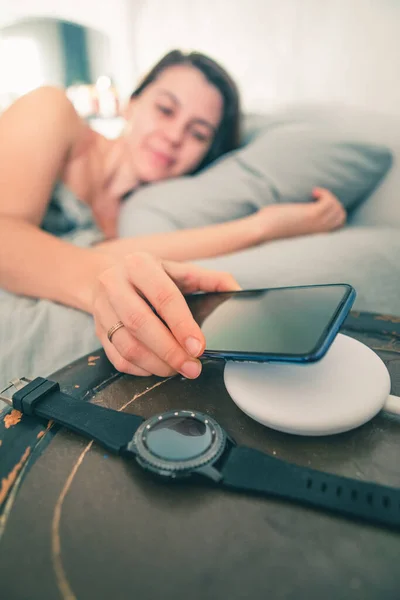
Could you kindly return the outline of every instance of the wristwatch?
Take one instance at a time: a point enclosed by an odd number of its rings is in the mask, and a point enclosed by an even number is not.
[[[252,448],[238,445],[212,417],[198,411],[174,410],[156,415],[146,420],[137,415],[124,413],[79,400],[61,391],[58,383],[40,377],[31,381],[25,378],[15,380],[1,393],[0,398],[22,413],[54,421],[77,433],[94,440],[111,452],[127,457],[135,458],[141,467],[161,477],[177,480],[191,476],[207,478],[217,484],[234,490],[279,498],[335,512],[347,516],[390,527],[400,527],[400,489],[350,479],[295,465]]]

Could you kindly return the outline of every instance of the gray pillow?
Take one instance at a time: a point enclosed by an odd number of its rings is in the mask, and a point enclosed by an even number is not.
[[[338,134],[326,125],[302,120],[273,120],[266,118],[265,125],[258,123],[258,133],[252,132],[246,145],[224,157],[199,174],[156,183],[140,189],[125,201],[120,214],[119,235],[123,237],[209,225],[243,217],[269,204],[283,202],[306,202],[311,200],[312,189],[316,186],[329,188],[340,199],[346,209],[350,210],[366,197],[390,168],[392,159],[390,151],[386,147],[362,142]]]
[[[378,184],[363,202],[358,205],[356,210],[352,210],[347,223],[364,226],[400,227],[400,200],[399,196],[400,182],[400,116],[362,108],[335,104],[302,104],[297,103],[279,110],[279,117],[282,121],[299,120],[323,124],[338,135],[343,134],[347,139],[351,138],[369,144],[377,144],[390,148],[393,158],[393,163],[390,171]],[[252,135],[260,124],[260,118],[255,115],[251,115],[245,119],[249,119],[249,131]]]

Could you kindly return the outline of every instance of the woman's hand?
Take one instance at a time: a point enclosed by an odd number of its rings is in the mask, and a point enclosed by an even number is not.
[[[315,188],[312,194],[315,201],[304,203],[292,203],[269,205],[250,217],[258,220],[261,231],[261,241],[284,238],[316,233],[328,232],[343,226],[346,220],[346,211],[334,194],[324,188]]]
[[[137,252],[126,257],[121,263],[107,269],[98,276],[94,295],[93,310],[97,334],[109,359],[118,370],[129,374],[147,376],[153,374],[164,377],[169,376],[178,372],[189,378],[195,378],[201,373],[201,362],[196,358],[204,352],[205,340],[200,328],[194,320],[185,300],[183,294],[199,291],[227,291],[240,290],[239,286],[232,276],[226,273],[211,271],[190,264],[161,261],[146,253]],[[114,332],[111,343],[106,334],[119,320],[125,325]],[[159,316],[154,313],[152,306]]]

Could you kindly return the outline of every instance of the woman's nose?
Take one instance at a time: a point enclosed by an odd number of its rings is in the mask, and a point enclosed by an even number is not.
[[[170,143],[174,145],[180,145],[183,139],[185,130],[184,124],[176,120],[172,121],[172,120],[164,125],[164,134]]]

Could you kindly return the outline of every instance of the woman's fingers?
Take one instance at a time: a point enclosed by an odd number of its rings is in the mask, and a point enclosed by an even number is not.
[[[332,227],[336,229],[337,228],[342,227],[346,221],[346,215],[345,211],[338,211],[332,218]]]
[[[346,220],[346,211],[338,200],[334,197],[334,201],[330,206],[327,212],[327,219],[329,224],[333,227],[337,228],[344,224]]]
[[[193,357],[202,353],[205,343],[203,334],[192,316],[184,298],[178,288],[155,259],[148,254],[136,253],[125,258],[123,269],[116,278],[114,268],[110,273],[102,273],[101,280],[113,309],[135,340],[137,340],[171,368],[189,378],[196,378],[201,370],[201,363]],[[157,316],[143,298],[138,294],[137,289],[154,308],[165,323]]]
[[[131,374],[144,375],[154,374],[163,377],[171,376],[174,372],[170,367],[161,360],[149,349],[137,340],[130,332],[126,326],[119,329],[112,335],[111,342],[106,335],[110,328],[120,320],[105,295],[97,299],[96,311],[97,317],[96,321],[97,327],[97,334],[110,360],[118,370]]]
[[[196,378],[201,373],[201,364],[197,357],[202,354],[205,346],[205,340],[200,328],[193,317],[182,293],[198,291],[228,291],[241,289],[230,274],[214,272],[189,264],[168,262],[164,264],[147,254],[138,252],[126,257],[121,263],[106,270],[99,276],[93,310],[98,335],[111,362],[121,371],[137,375],[155,374],[166,377],[176,371],[189,378]],[[125,325],[114,332],[111,343],[107,337],[107,331],[120,320]]]
[[[324,231],[338,228],[343,225],[346,220],[346,211],[336,196],[329,191],[323,188],[315,188],[312,195],[316,198],[316,202],[311,205],[313,209],[318,230]]]
[[[114,366],[118,371],[131,375],[140,376],[149,376],[153,373],[143,369],[137,365],[130,362],[124,359],[113,345],[113,344],[109,342],[105,333],[98,336],[102,344],[106,354],[109,360]]]
[[[177,263],[163,260],[162,264],[164,268],[169,275],[176,283],[180,289],[184,294],[188,294],[198,291],[212,292],[227,291],[238,291],[242,289],[231,274],[226,272],[213,271],[188,263]]]

